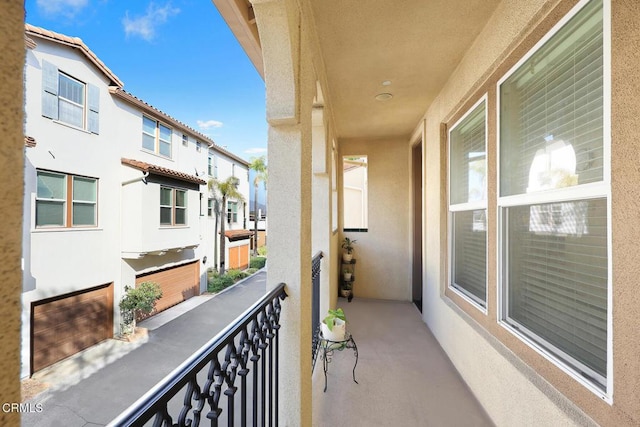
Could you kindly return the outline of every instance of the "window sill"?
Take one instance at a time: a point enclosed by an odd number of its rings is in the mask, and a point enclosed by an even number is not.
[[[36,227],[31,230],[32,233],[47,233],[51,232],[55,233],[74,232],[104,231],[104,229],[100,227]]]
[[[88,134],[93,134],[93,133],[83,128],[58,120],[55,120],[54,118],[53,122],[69,128],[72,129]]]
[[[144,153],[152,155],[159,158],[167,160],[174,161],[172,157],[168,157],[154,151],[149,150],[143,147],[141,150]]]

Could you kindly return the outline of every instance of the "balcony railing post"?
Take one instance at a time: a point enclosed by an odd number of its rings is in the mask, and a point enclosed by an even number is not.
[[[312,259],[312,360],[315,360],[318,344],[318,340],[317,336],[320,325],[320,283],[321,261],[323,254],[322,252],[318,252]]]
[[[243,426],[248,424],[247,387],[252,388],[253,396],[251,412],[253,425],[267,425],[266,415],[269,425],[278,425],[278,335],[281,309],[280,300],[286,298],[285,285],[280,284],[244,313],[233,323],[227,327],[113,421],[108,426],[140,426],[150,423],[160,425],[199,426],[203,410],[214,427],[225,420],[228,426],[234,426],[238,420]],[[203,387],[198,380],[206,374]],[[219,400],[223,395],[226,399],[226,405]],[[253,376],[248,375],[253,369]]]

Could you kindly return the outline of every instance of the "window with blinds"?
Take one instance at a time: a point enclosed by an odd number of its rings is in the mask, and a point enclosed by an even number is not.
[[[608,260],[608,186],[605,179],[603,8],[602,0],[593,0],[587,3],[534,53],[499,84],[500,107],[499,112],[499,202],[501,223],[502,297],[501,318],[513,331],[524,336],[530,342],[598,390],[607,391],[608,345],[608,291],[609,283]]]
[[[486,252],[487,248],[486,217],[486,98],[482,98],[460,121],[453,125],[449,133],[449,198],[451,249],[451,275],[450,288],[482,308],[486,308]]]

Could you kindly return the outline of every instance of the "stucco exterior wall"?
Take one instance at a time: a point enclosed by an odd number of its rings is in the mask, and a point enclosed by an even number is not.
[[[3,2],[3,18],[0,22],[0,37],[3,55],[3,59],[0,64],[0,73],[3,89],[0,93],[0,127],[3,133],[3,142],[0,146],[0,174],[2,185],[2,204],[0,212],[4,219],[1,226],[2,236],[0,251],[2,287],[0,289],[0,315],[3,320],[0,339],[0,403],[17,403],[21,401],[20,390],[20,334],[21,242],[23,183],[23,155],[24,145],[23,122],[23,75],[25,51],[23,31],[24,25],[23,21],[24,11],[22,2]],[[0,411],[0,425],[17,426],[20,422],[19,413]]]
[[[366,232],[342,232],[342,236],[357,240],[354,251],[354,257],[357,261],[355,274],[354,295],[358,297],[397,300],[411,300],[410,192],[410,169],[409,165],[410,147],[404,140],[340,140],[340,163],[343,156],[366,155],[368,164],[367,170],[368,178],[368,228]],[[343,214],[341,205],[340,211],[341,219]]]
[[[497,321],[497,226],[495,182],[497,176],[496,131],[496,81],[566,14],[577,1],[503,1],[425,116],[426,196],[423,317],[467,383],[497,425],[518,425],[525,419],[535,420],[536,425],[588,425],[594,422],[603,425],[637,425],[640,421],[640,409],[636,398],[640,385],[636,312],[639,298],[636,283],[639,256],[636,248],[640,230],[637,225],[638,181],[637,155],[639,144],[634,136],[640,106],[637,100],[640,90],[636,73],[640,35],[637,25],[640,15],[640,6],[632,2],[612,0],[612,64],[612,116],[611,120],[612,194],[613,328],[613,404],[609,404],[499,325]],[[485,93],[488,93],[488,163],[489,169],[488,220],[488,315],[484,314],[447,291],[446,139],[441,124],[450,124]]]
[[[31,302],[113,282],[118,283],[119,268],[118,264],[120,215],[112,213],[120,206],[118,169],[113,167],[120,164],[117,144],[113,143],[111,128],[106,124],[113,113],[111,97],[108,91],[108,79],[87,61],[77,50],[38,39],[36,49],[26,49],[25,80],[25,107],[26,119],[24,133],[36,139],[36,147],[25,148],[23,227],[23,256],[24,260],[22,330],[22,377],[30,373],[31,314]],[[97,178],[97,227],[85,228],[36,228],[35,215],[37,185],[36,180],[37,169]],[[60,71],[98,87],[100,92],[100,129],[98,134],[75,128],[42,116],[42,61],[56,65]]]

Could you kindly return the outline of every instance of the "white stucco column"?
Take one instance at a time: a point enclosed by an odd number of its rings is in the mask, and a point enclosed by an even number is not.
[[[320,105],[315,105],[312,110],[312,162],[313,166],[312,185],[312,255],[322,250],[323,258],[321,263],[320,286],[320,312],[321,320],[337,296],[336,286],[331,287],[332,265],[333,255],[331,249],[331,168],[328,142],[324,118],[324,108]]]
[[[315,86],[310,59],[301,60],[300,47],[300,16],[294,0],[254,0],[253,4],[262,46],[267,97],[269,180],[268,204],[269,220],[269,246],[267,286],[270,290],[281,282],[285,283],[288,297],[283,303],[280,333],[279,424],[285,426],[311,426],[311,416],[311,235],[311,107]]]

